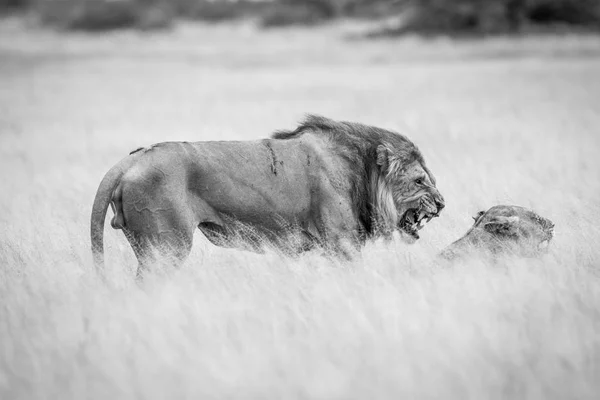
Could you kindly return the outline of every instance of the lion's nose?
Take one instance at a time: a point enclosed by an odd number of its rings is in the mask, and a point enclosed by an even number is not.
[[[438,214],[440,213],[445,206],[445,202],[442,196],[440,195],[441,196],[436,196],[435,201],[435,202],[437,209]]]

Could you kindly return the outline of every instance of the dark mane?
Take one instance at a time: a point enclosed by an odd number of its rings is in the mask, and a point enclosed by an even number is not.
[[[291,131],[283,130],[274,132],[271,138],[284,140],[296,138],[308,132],[316,132],[327,136],[331,140],[344,147],[353,148],[356,150],[363,150],[363,154],[356,154],[364,157],[364,153],[371,149],[375,150],[378,145],[386,142],[393,146],[398,152],[397,156],[408,163],[416,160],[424,164],[424,160],[422,155],[418,148],[406,137],[398,133],[372,126],[352,122],[332,120],[322,116],[308,114],[295,130]]]
[[[347,161],[349,170],[356,172],[351,175],[352,192],[351,194],[364,235],[371,236],[376,233],[374,223],[375,217],[373,207],[371,203],[371,187],[370,182],[374,169],[378,169],[377,162],[377,147],[382,144],[394,149],[394,155],[402,161],[403,166],[418,160],[426,168],[424,159],[418,148],[406,137],[398,133],[372,126],[346,121],[335,121],[322,116],[314,115],[307,115],[297,128],[291,131],[277,131],[271,135],[273,139],[288,140],[297,138],[307,133],[315,133],[319,135],[325,135],[329,140],[337,145],[340,156]]]

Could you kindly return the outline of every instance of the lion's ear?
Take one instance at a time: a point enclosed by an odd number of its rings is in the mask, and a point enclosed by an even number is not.
[[[381,144],[377,146],[377,165],[381,166],[382,171],[387,171],[389,164],[389,151],[385,145]]]
[[[507,216],[496,216],[488,222],[484,224],[484,229],[491,233],[509,235],[513,235],[517,233],[517,227],[519,220],[518,216],[505,217]]]

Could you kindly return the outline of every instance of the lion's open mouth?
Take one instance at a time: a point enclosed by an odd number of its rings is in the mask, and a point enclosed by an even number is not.
[[[436,206],[431,203],[433,202],[426,198],[421,198],[419,205],[415,208],[411,208],[405,212],[398,223],[398,227],[400,230],[416,240],[420,238],[418,231],[422,229],[428,221],[429,222],[433,217],[438,216],[438,211]]]
[[[417,209],[410,209],[403,215],[400,221],[399,226],[400,230],[407,234],[415,239],[419,239],[420,237],[418,231],[424,227],[426,223],[430,221],[433,215],[427,213],[426,211]]]

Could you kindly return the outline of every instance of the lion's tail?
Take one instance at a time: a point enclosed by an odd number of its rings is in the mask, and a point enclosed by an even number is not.
[[[112,200],[113,194],[120,182],[123,175],[135,162],[139,154],[132,154],[122,160],[109,170],[101,181],[94,200],[91,216],[91,224],[90,228],[91,240],[91,246],[94,262],[97,272],[103,275],[104,259],[103,239],[104,231],[104,225],[108,207]]]

